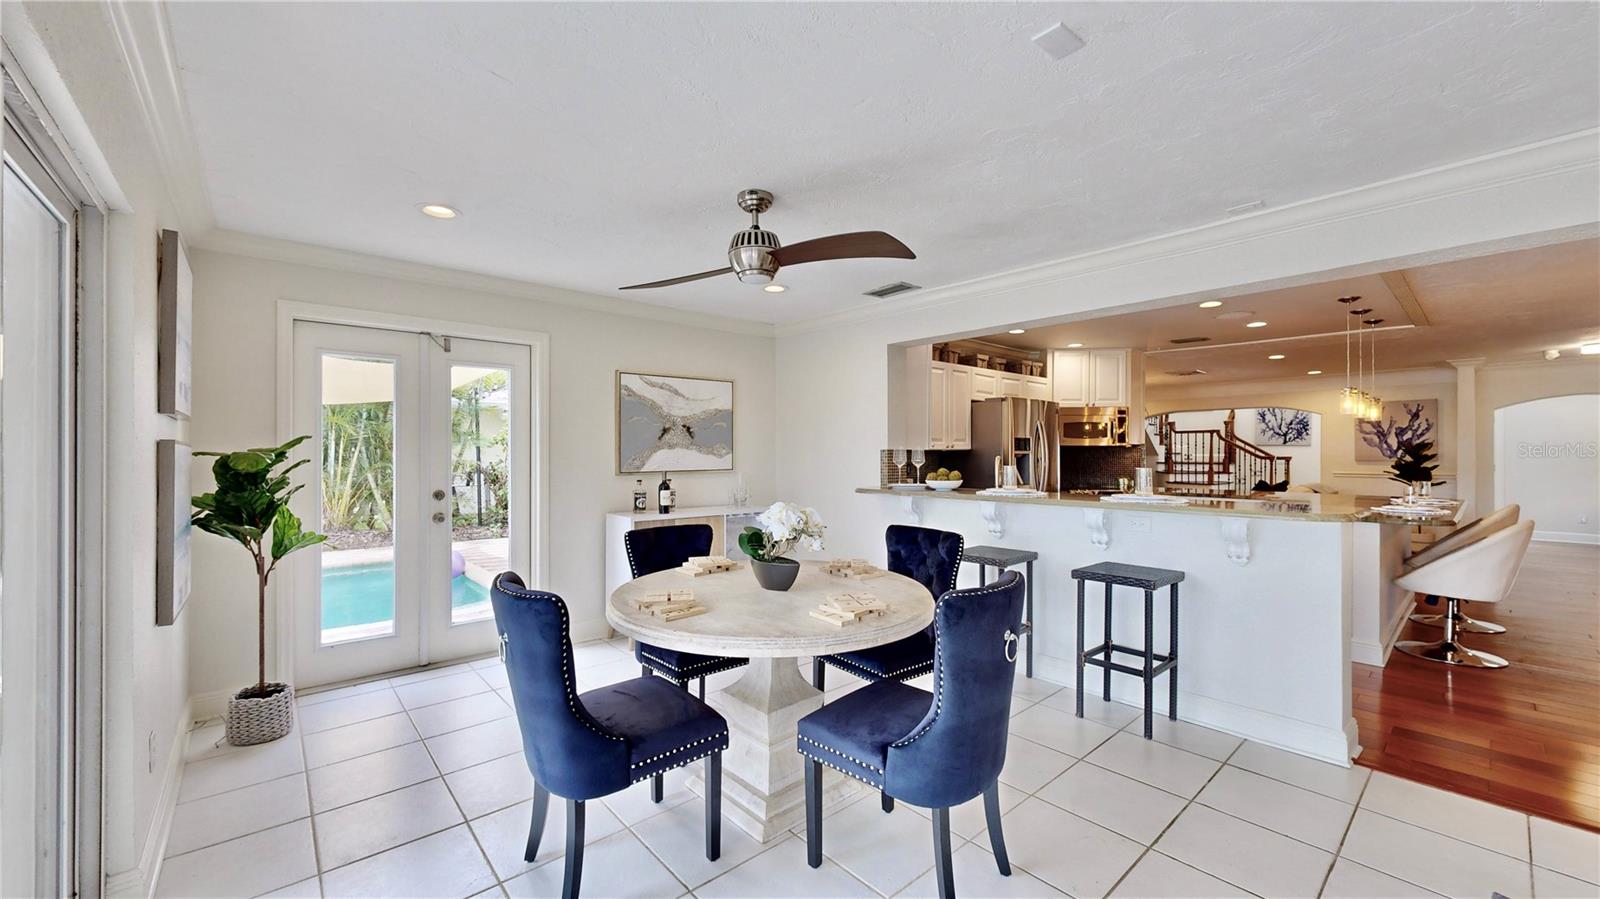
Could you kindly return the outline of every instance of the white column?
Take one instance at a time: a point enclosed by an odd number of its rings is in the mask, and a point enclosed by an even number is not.
[[[1456,413],[1456,496],[1467,504],[1467,516],[1472,517],[1481,516],[1485,510],[1478,506],[1477,487],[1478,470],[1477,449],[1478,432],[1476,391],[1478,368],[1486,359],[1476,358],[1448,360],[1457,372]]]

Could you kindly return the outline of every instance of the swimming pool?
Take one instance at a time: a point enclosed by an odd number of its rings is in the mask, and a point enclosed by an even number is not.
[[[327,630],[389,621],[393,619],[395,581],[394,564],[390,562],[325,569],[322,573],[322,630]],[[462,574],[451,580],[451,604],[454,617],[459,618],[462,609],[489,603],[489,589]]]

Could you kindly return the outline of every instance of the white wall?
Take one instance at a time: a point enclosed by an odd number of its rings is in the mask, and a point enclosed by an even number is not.
[[[1479,461],[1477,495],[1483,504],[1494,498],[1496,435],[1493,425],[1495,410],[1532,400],[1569,395],[1600,393],[1600,357],[1583,357],[1573,354],[1554,362],[1535,361],[1523,364],[1487,366],[1479,370],[1477,386],[1477,457]]]
[[[1314,412],[1320,443],[1320,462],[1314,463],[1319,477],[1309,478],[1298,454],[1292,468],[1294,484],[1317,480],[1343,492],[1382,496],[1398,486],[1388,479],[1388,463],[1356,462],[1354,420],[1338,410],[1338,391],[1342,384],[1328,378],[1311,377],[1278,381],[1217,384],[1182,384],[1147,388],[1146,414],[1203,409],[1239,407],[1239,431],[1249,440],[1253,432],[1253,409],[1247,422],[1245,406],[1281,406]],[[1392,399],[1438,399],[1440,420],[1435,432],[1439,466],[1438,477],[1448,482],[1439,492],[1443,495],[1453,495],[1456,477],[1456,375],[1453,369],[1425,370],[1379,373],[1379,394]],[[1317,450],[1313,447],[1269,447],[1275,454],[1287,450]]]
[[[194,278],[195,408],[192,425],[195,448],[228,449],[277,442],[275,328],[279,299],[545,332],[550,334],[549,585],[569,603],[576,635],[603,628],[603,512],[629,509],[634,477],[614,474],[614,373],[618,369],[725,378],[735,380],[735,463],[757,503],[774,495],[774,339],[598,311],[576,305],[315,266],[202,250],[191,255]],[[254,583],[252,570],[236,547],[202,534],[195,542],[190,674],[194,693],[213,705],[220,694],[254,681]],[[733,473],[673,473],[682,507],[727,503]],[[281,597],[288,581],[281,578],[275,589]]]
[[[1257,407],[1229,407],[1220,409],[1173,412],[1170,418],[1178,429],[1221,430],[1230,409],[1235,411],[1235,433],[1244,440],[1258,445],[1273,455],[1290,459],[1291,484],[1301,484],[1321,481],[1322,461],[1322,415],[1318,412],[1311,412],[1311,425],[1308,445],[1298,446],[1273,445],[1260,443],[1257,438],[1256,421]]]
[[[1600,394],[1583,394],[1534,400],[1497,409],[1493,419],[1495,432],[1495,505],[1520,504],[1522,518],[1536,520],[1535,539],[1582,543],[1600,543]]]
[[[157,240],[162,227],[178,227],[156,153],[111,20],[109,4],[24,3],[5,6],[6,39],[48,101],[51,114],[71,133],[71,144],[113,207],[107,223],[106,395],[79,397],[82,404],[104,402],[106,418],[105,572],[103,866],[109,889],[133,891],[147,888],[159,859],[161,831],[152,826],[169,803],[181,754],[180,727],[186,723],[188,629],[193,617],[185,613],[173,627],[157,628],[154,623],[155,443],[161,437],[185,438],[185,425],[155,412]],[[95,600],[87,591],[79,601]]]

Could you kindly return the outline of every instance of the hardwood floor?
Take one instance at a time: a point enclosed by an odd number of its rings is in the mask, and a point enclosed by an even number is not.
[[[1473,604],[1467,609],[1474,618],[1497,621],[1508,628],[1506,635],[1463,635],[1463,644],[1505,657],[1512,666],[1501,670],[1463,669],[1416,659],[1396,651],[1385,668],[1354,665],[1354,705],[1364,749],[1357,764],[1594,830],[1600,830],[1600,604],[1600,546],[1533,543],[1509,599],[1499,604]],[[1408,623],[1401,639],[1439,640],[1441,630]]]

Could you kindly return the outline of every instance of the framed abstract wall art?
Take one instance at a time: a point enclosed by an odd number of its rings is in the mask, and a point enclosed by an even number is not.
[[[1426,440],[1438,443],[1439,411],[1437,399],[1385,401],[1378,421],[1355,421],[1355,440],[1354,461],[1358,463],[1384,463],[1393,461],[1399,446]]]
[[[191,557],[190,478],[192,455],[188,445],[168,438],[157,441],[156,602],[156,625],[167,626],[176,622],[191,592]]]
[[[1304,410],[1276,407],[1256,409],[1256,443],[1260,445],[1287,446],[1310,446],[1312,442],[1313,420],[1310,413]]]
[[[734,382],[728,380],[648,374],[617,371],[617,470],[620,475],[646,472],[725,471],[733,470],[733,406]]]
[[[192,275],[179,233],[172,230],[163,230],[160,237],[158,277],[158,412],[178,419],[188,419],[192,403],[191,383],[192,347]]]

